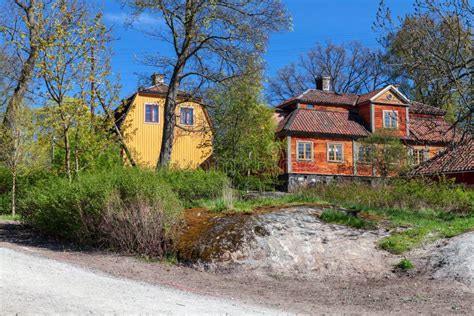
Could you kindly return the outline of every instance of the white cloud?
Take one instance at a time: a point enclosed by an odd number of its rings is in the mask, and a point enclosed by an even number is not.
[[[122,12],[117,13],[108,13],[104,14],[104,19],[110,22],[114,23],[123,24],[133,22],[134,25],[140,26],[144,26],[157,25],[162,24],[162,19],[150,15],[146,13],[142,13],[137,17],[133,17],[132,15]]]

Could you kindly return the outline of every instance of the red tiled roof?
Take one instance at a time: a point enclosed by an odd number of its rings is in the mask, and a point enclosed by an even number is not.
[[[429,105],[424,104],[419,102],[413,101],[410,106],[409,108],[409,112],[411,113],[418,114],[424,114],[433,115],[444,116],[446,113],[446,111]]]
[[[297,109],[282,121],[277,132],[295,132],[313,134],[322,134],[358,137],[368,136],[369,132],[364,126],[358,115],[348,112],[338,112],[304,109]]]
[[[296,97],[285,100],[284,102],[277,106],[278,109],[294,102],[310,104],[321,104],[340,105],[344,105],[355,106],[359,95],[353,94],[338,93],[330,91],[325,91],[313,89],[309,89],[300,95]]]
[[[431,159],[423,163],[411,170],[408,174],[411,175],[425,175],[446,174],[458,172],[474,171],[474,139],[470,137],[470,139],[442,152]]]
[[[425,117],[421,118],[415,117],[411,117],[409,125],[410,134],[411,138],[417,141],[424,142],[449,142],[455,140],[455,129],[442,117],[433,116],[431,117]]]
[[[378,89],[375,90],[362,95],[361,94],[357,102],[359,104],[363,103],[369,100],[376,95],[385,88],[386,87]]]

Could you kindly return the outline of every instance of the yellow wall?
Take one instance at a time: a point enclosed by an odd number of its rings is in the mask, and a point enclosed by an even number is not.
[[[132,105],[122,126],[128,147],[132,152],[135,160],[142,166],[151,167],[155,167],[160,153],[163,130],[164,110],[164,97],[158,96],[149,96],[137,94],[132,102]],[[177,120],[179,126],[179,115],[181,106],[194,107],[194,125],[183,130],[181,127],[175,127],[174,143],[171,158],[171,165],[180,168],[196,168],[204,162],[212,153],[212,136],[209,123],[205,114],[205,110],[201,105],[191,102],[179,104],[176,110]],[[145,123],[145,103],[154,103],[159,105],[159,123]]]

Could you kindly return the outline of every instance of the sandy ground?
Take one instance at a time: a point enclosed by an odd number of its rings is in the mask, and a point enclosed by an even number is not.
[[[266,308],[246,305],[222,299],[199,295],[184,291],[162,286],[155,286],[126,279],[119,279],[102,273],[94,272],[68,264],[49,259],[41,258],[10,249],[0,248],[1,276],[0,290],[1,294],[1,312],[8,314],[62,314],[69,313],[80,314],[93,313],[102,314],[106,313],[123,314],[137,313],[144,314],[195,314],[218,315],[238,315],[247,314],[261,315],[278,314],[278,311]]]
[[[172,288],[198,295],[204,301],[208,299],[220,302],[238,302],[238,306],[264,306],[271,309],[291,313],[320,314],[396,314],[400,315],[425,314],[463,314],[470,315],[474,314],[474,292],[464,285],[455,281],[436,280],[424,274],[396,275],[385,278],[359,280],[348,278],[330,278],[313,281],[306,280],[257,277],[251,274],[222,274],[197,271],[187,267],[146,261],[131,257],[91,250],[78,249],[73,246],[44,239],[17,224],[0,223],[0,247],[13,250],[35,257],[52,259],[59,262],[68,263],[80,268],[118,278],[144,282],[149,285]],[[253,311],[267,311],[258,308]],[[175,307],[178,313],[181,306]],[[51,269],[50,274],[56,273]]]

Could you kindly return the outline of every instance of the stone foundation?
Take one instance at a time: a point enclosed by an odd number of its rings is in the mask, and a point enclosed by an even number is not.
[[[329,175],[307,174],[286,174],[280,177],[281,183],[283,183],[283,189],[289,192],[293,192],[305,187],[310,187],[319,184],[323,184],[355,182],[360,183],[375,185],[380,183],[381,179],[377,177],[352,176],[338,175]]]

